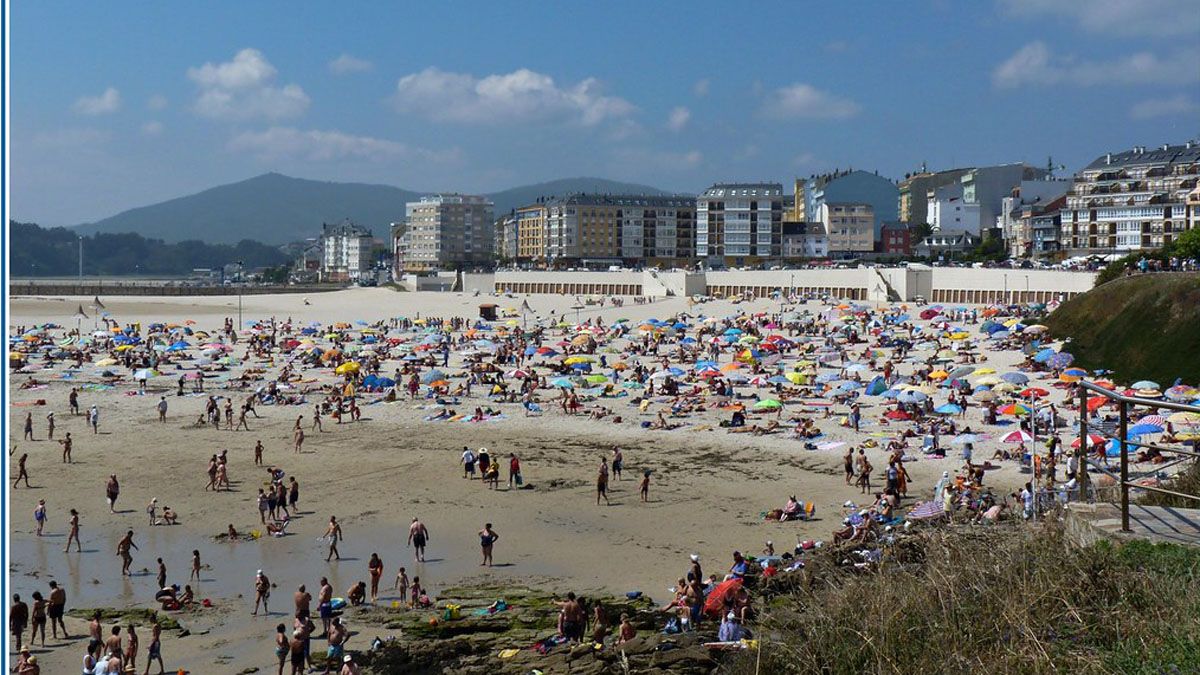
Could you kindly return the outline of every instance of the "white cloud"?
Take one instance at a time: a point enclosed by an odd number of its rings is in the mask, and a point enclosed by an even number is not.
[[[158,136],[163,132],[164,126],[161,121],[149,121],[141,126],[142,133],[147,136]]]
[[[778,119],[843,119],[857,115],[862,108],[852,100],[819,90],[810,85],[801,82],[777,89],[768,95],[762,110],[764,115]]]
[[[588,78],[572,86],[559,87],[550,76],[525,69],[478,78],[468,74],[446,72],[433,67],[400,78],[393,101],[398,111],[418,114],[433,120],[472,124],[501,123],[519,123],[533,121],[566,121],[592,126],[608,120],[624,118],[634,111],[634,106],[622,98],[602,95],[597,79]]]
[[[706,78],[707,79],[701,79],[694,83],[693,90],[694,95],[698,97],[706,97],[710,90],[710,80]]]
[[[1200,32],[1200,9],[1194,0],[1001,0],[1000,5],[1009,15],[1034,18],[1046,16],[1057,16],[1073,22],[1086,31],[1121,35],[1158,36],[1181,35]]]
[[[668,116],[667,125],[668,129],[674,132],[679,132],[687,125],[691,117],[691,113],[689,109],[680,105],[671,110]]]
[[[1200,109],[1200,103],[1184,95],[1180,94],[1176,96],[1162,99],[1148,99],[1135,104],[1130,111],[1130,117],[1137,119],[1149,119],[1163,117],[1178,116],[1197,113]]]
[[[168,105],[168,101],[166,97],[160,94],[154,94],[147,101],[147,108],[153,111],[159,111],[165,109]]]
[[[456,158],[459,154],[457,150],[438,152],[412,147],[400,142],[365,136],[357,136],[334,130],[304,130],[288,127],[272,127],[262,132],[245,132],[238,135],[229,142],[228,147],[231,151],[252,153],[262,159],[299,159],[309,161],[358,160],[381,161],[397,159],[418,159],[434,161],[447,161]]]
[[[1162,58],[1150,52],[1138,52],[1110,62],[1086,61],[1070,55],[1064,56],[1055,55],[1045,43],[1037,40],[1024,46],[995,68],[992,75],[993,84],[999,88],[1010,88],[1027,85],[1109,86],[1113,85],[1176,84],[1200,81],[1200,49],[1186,48]]]
[[[338,75],[349,74],[368,71],[373,68],[373,64],[369,61],[357,58],[348,54],[343,53],[327,65],[331,72]]]
[[[110,86],[101,94],[97,96],[83,96],[76,100],[73,107],[77,113],[91,116],[115,113],[120,108],[121,98],[118,90]]]
[[[242,119],[263,118],[272,120],[298,116],[306,110],[311,100],[299,85],[293,84],[275,87],[274,82],[277,71],[257,49],[247,48],[238,52],[232,61],[217,64],[207,63],[199,67],[187,69],[188,77],[196,83],[200,90],[194,108],[199,115],[216,119]]]

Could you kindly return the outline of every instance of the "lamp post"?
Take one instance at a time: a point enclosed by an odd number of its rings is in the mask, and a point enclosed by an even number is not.
[[[236,261],[238,268],[238,276],[237,280],[238,288],[238,326],[236,330],[240,331],[243,319],[242,314],[243,310],[242,299],[242,281],[244,266],[243,260]]]
[[[82,282],[83,276],[83,236],[78,234],[78,277],[80,282]]]

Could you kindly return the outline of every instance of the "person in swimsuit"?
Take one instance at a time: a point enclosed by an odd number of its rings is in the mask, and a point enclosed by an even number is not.
[[[58,586],[56,581],[52,580],[49,582],[50,592],[48,600],[48,616],[50,620],[53,638],[58,639],[58,628],[61,626],[63,634],[63,639],[70,639],[63,621],[65,611],[66,595],[64,590]]]
[[[410,526],[408,541],[414,548],[415,559],[419,562],[424,562],[424,555],[425,547],[429,539],[429,533],[427,528],[418,518],[414,517]]]
[[[150,667],[153,661],[157,660],[160,670],[159,675],[164,675],[165,670],[161,654],[161,627],[158,621],[157,617],[151,617],[151,641],[148,647],[146,667],[143,675],[149,675]]]
[[[493,564],[493,547],[495,542],[499,540],[499,535],[492,528],[492,523],[486,523],[484,528],[479,532],[482,555],[482,559],[481,566],[486,566],[491,567]]]
[[[368,565],[368,569],[370,577],[370,596],[372,603],[376,602],[378,598],[378,591],[379,581],[383,573],[383,563],[377,553],[372,553]]]
[[[45,630],[47,619],[47,603],[40,592],[36,591],[32,592],[31,621],[32,630],[28,643],[32,645],[37,638],[40,631],[41,637],[41,646],[45,648]]]
[[[135,550],[139,550],[137,546],[133,541],[133,530],[128,530],[125,536],[118,542],[116,554],[122,559],[122,576],[131,576],[130,570],[130,566],[132,562],[131,548]]]
[[[36,507],[35,508],[34,515],[36,526],[36,535],[40,537],[43,533],[43,528],[47,518],[45,500],[40,498]]]
[[[600,469],[598,473],[596,487],[597,492],[596,503],[598,506],[602,497],[607,505],[611,504],[607,495],[608,479],[608,466],[606,461],[602,459]]]
[[[303,675],[306,661],[304,632],[298,629],[292,632],[293,638],[290,643],[289,647],[290,651],[291,675]]]
[[[289,642],[287,637],[285,624],[282,623],[277,625],[275,638],[275,655],[278,661],[278,666],[277,675],[283,675],[284,667],[288,660],[289,648]]]
[[[28,453],[23,453],[18,460],[18,469],[17,476],[12,487],[17,487],[22,480],[24,480],[27,488],[30,487],[28,479],[28,474],[26,464],[28,457]]]
[[[77,546],[78,553],[82,551],[79,535],[80,525],[80,519],[78,513],[75,509],[70,509],[69,529],[68,540],[63,552],[69,552],[70,543],[73,539]]]

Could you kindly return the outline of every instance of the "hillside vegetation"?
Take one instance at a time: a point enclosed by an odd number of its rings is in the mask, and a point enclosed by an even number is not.
[[[1148,378],[1167,388],[1177,377],[1188,383],[1200,382],[1200,273],[1173,273],[1140,275],[1116,279],[1064,303],[1045,320],[1055,338],[1072,338],[1065,349],[1076,356],[1076,364],[1089,369],[1103,368],[1115,371],[1116,380],[1124,383]]]

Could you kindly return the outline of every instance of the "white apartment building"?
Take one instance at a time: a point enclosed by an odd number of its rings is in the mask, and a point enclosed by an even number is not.
[[[1182,145],[1165,145],[1150,149],[1140,145],[1123,153],[1109,153],[1095,160],[1076,175],[1076,182],[1067,194],[1065,206],[1061,213],[1062,243],[1072,254],[1125,253],[1135,250],[1159,248],[1179,233],[1195,226],[1195,218],[1189,212],[1188,196],[1196,189],[1200,180],[1200,143],[1188,142]]]
[[[357,281],[372,267],[371,252],[373,244],[373,233],[367,229],[346,220],[337,224],[323,224],[320,242],[322,253],[320,272],[323,280],[332,281]]]
[[[422,197],[419,201],[406,203],[406,231],[404,237],[407,245],[403,260],[403,268],[410,271],[453,269],[489,264],[494,250],[493,203],[483,196],[442,193]]]
[[[703,192],[696,200],[696,256],[714,262],[738,266],[780,257],[782,253],[783,188],[780,183],[756,183],[752,184],[715,184]]]
[[[927,202],[927,220],[933,232],[966,230],[978,234],[980,230],[980,204],[964,200],[962,182],[937,187],[929,191]]]

